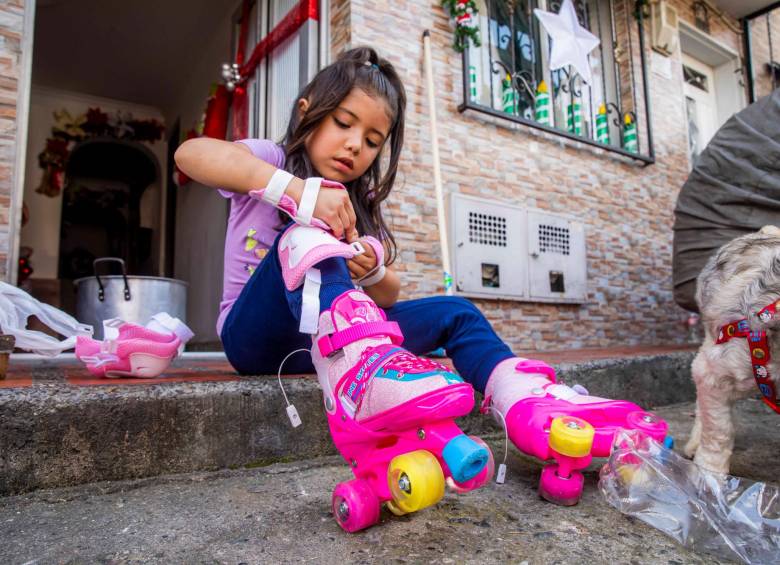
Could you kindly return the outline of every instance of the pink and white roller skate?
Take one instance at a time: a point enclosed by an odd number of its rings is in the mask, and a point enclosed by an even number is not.
[[[77,338],[75,354],[78,359],[84,362],[89,372],[97,377],[128,377],[151,378],[157,377],[166,370],[174,358],[182,352],[185,345],[194,335],[183,322],[164,313],[160,313],[154,316],[146,327],[116,319],[106,320],[104,324],[104,340],[100,341],[81,336]]]
[[[312,359],[322,388],[329,426],[336,447],[354,471],[355,479],[337,485],[332,498],[334,516],[343,529],[351,533],[368,527],[379,521],[380,506],[384,501],[394,514],[406,514],[434,504],[443,497],[445,481],[458,491],[473,490],[491,479],[493,471],[492,453],[481,440],[465,436],[452,420],[470,412],[474,404],[473,388],[444,366],[415,356],[400,347],[403,337],[397,323],[387,321],[383,311],[361,290],[346,291],[334,300],[329,310],[320,313],[321,272],[316,265],[331,257],[352,258],[366,251],[361,242],[349,244],[340,241],[312,214],[322,179],[307,179],[299,207],[283,193],[292,176],[277,170],[267,187],[250,193],[285,211],[296,221],[279,239],[278,254],[285,286],[290,292],[302,286],[302,307],[299,331],[313,335]],[[363,241],[372,247],[380,269],[384,266],[383,247],[376,239],[364,236]],[[331,188],[344,188],[337,183],[330,183]]]
[[[475,489],[489,481],[493,473],[493,459],[489,449],[481,440],[464,435],[454,422],[455,418],[468,414],[474,405],[473,388],[443,365],[417,357],[400,347],[403,337],[397,324],[387,321],[383,311],[363,291],[355,290],[341,294],[319,318],[319,331],[314,341],[312,357],[323,392],[328,422],[335,445],[352,469],[356,479],[338,484],[332,495],[333,514],[342,528],[351,533],[378,523],[381,502],[398,516],[436,504],[443,496],[445,482],[459,492]]]
[[[540,496],[552,502],[563,505],[575,505],[581,497],[584,479],[580,471],[589,465],[593,456],[606,457],[610,455],[615,434],[619,428],[640,430],[659,442],[664,442],[668,423],[630,402],[589,396],[587,391],[577,385],[573,388],[555,382],[555,372],[550,366],[540,361],[513,358],[502,362],[493,371],[486,387],[483,411],[492,411],[500,423],[503,419],[509,437],[519,450],[545,461],[553,458],[554,462],[544,467],[539,486]]]

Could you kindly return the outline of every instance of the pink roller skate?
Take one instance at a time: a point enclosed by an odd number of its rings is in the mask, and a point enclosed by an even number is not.
[[[397,324],[387,321],[383,311],[362,291],[343,292],[319,318],[319,332],[315,338],[312,356],[323,391],[328,422],[335,445],[352,469],[355,479],[337,485],[332,496],[333,514],[342,528],[352,533],[378,523],[381,503],[385,502],[389,510],[398,516],[436,504],[443,497],[445,482],[459,492],[475,489],[489,481],[493,473],[493,459],[489,449],[481,440],[464,435],[453,420],[470,412],[474,403],[473,388],[444,366],[411,354],[399,346],[403,338]]]
[[[97,377],[127,377],[152,378],[157,377],[165,371],[176,356],[180,354],[188,340],[193,337],[191,330],[181,321],[164,313],[156,314],[146,327],[115,319],[104,321],[104,340],[100,341],[81,336],[77,338],[75,353],[76,357],[85,363],[88,371]]]
[[[300,331],[314,336],[312,358],[323,393],[328,422],[335,445],[352,469],[356,479],[337,485],[332,498],[334,516],[343,529],[351,533],[368,527],[379,521],[380,506],[384,501],[394,514],[405,514],[436,504],[443,497],[445,481],[458,491],[473,490],[491,479],[493,471],[492,453],[482,441],[463,434],[453,420],[470,412],[474,404],[473,388],[442,365],[416,357],[400,347],[403,337],[397,324],[387,321],[383,311],[361,290],[349,290],[335,299],[330,309],[320,313],[321,272],[316,266],[325,259],[336,257],[350,259],[366,251],[362,242],[345,243],[337,239],[312,213],[322,179],[307,179],[299,209],[283,192],[292,177],[283,171],[277,171],[266,188],[249,193],[285,211],[297,222],[279,238],[278,253],[285,286],[290,292],[303,286]],[[361,240],[373,249],[380,272],[385,263],[382,244],[374,238],[365,237]],[[344,188],[331,182],[331,188]]]
[[[659,442],[664,442],[667,430],[666,422],[631,402],[607,399],[591,396],[580,386],[571,387],[555,383],[555,371],[543,362],[517,358],[501,362],[494,370],[486,387],[483,411],[492,411],[500,422],[503,418],[509,438],[523,452],[545,461],[553,459],[543,470],[539,487],[540,496],[552,502],[563,505],[575,505],[581,498],[584,480],[580,470],[588,466],[593,456],[606,457],[610,455],[615,434],[619,428],[640,430]]]

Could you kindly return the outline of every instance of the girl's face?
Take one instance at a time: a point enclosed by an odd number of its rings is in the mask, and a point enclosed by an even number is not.
[[[340,102],[338,107],[326,117],[305,142],[307,153],[316,171],[325,178],[343,183],[351,182],[363,175],[378,156],[392,126],[389,110],[384,100],[370,96],[361,89],[355,88]],[[299,109],[304,113],[308,107],[308,101],[302,98],[299,102]]]

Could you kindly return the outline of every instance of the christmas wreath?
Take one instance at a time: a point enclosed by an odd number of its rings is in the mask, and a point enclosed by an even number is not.
[[[446,8],[451,16],[455,21],[455,26],[453,48],[458,52],[462,52],[468,45],[469,39],[476,47],[480,46],[479,27],[477,15],[478,15],[478,9],[474,0],[442,0],[442,6]]]
[[[152,143],[161,139],[165,128],[162,123],[154,119],[134,119],[130,113],[110,115],[97,108],[89,108],[85,114],[74,117],[65,109],[54,112],[55,123],[51,135],[46,141],[46,147],[38,156],[39,166],[45,171],[36,192],[52,197],[58,196],[62,189],[64,173],[73,147],[78,143],[88,139],[99,137],[110,137],[116,139]]]

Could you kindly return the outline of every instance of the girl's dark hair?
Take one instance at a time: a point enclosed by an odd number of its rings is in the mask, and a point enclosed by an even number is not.
[[[362,176],[347,184],[348,189],[357,219],[357,229],[362,234],[369,234],[384,240],[389,251],[386,263],[393,263],[397,253],[395,239],[381,215],[381,204],[388,196],[395,180],[404,136],[404,119],[406,103],[405,91],[398,75],[390,62],[378,56],[374,49],[367,47],[358,47],[342,53],[335,62],[322,69],[299,94],[292,110],[288,128],[282,143],[286,156],[285,169],[301,179],[317,175],[305,149],[305,142],[327,116],[331,114],[354,88],[359,88],[371,96],[383,99],[387,104],[391,115],[392,125],[386,143],[391,147],[386,169],[383,175],[380,166],[381,154]],[[302,98],[308,99],[308,110],[301,116],[296,102]]]

